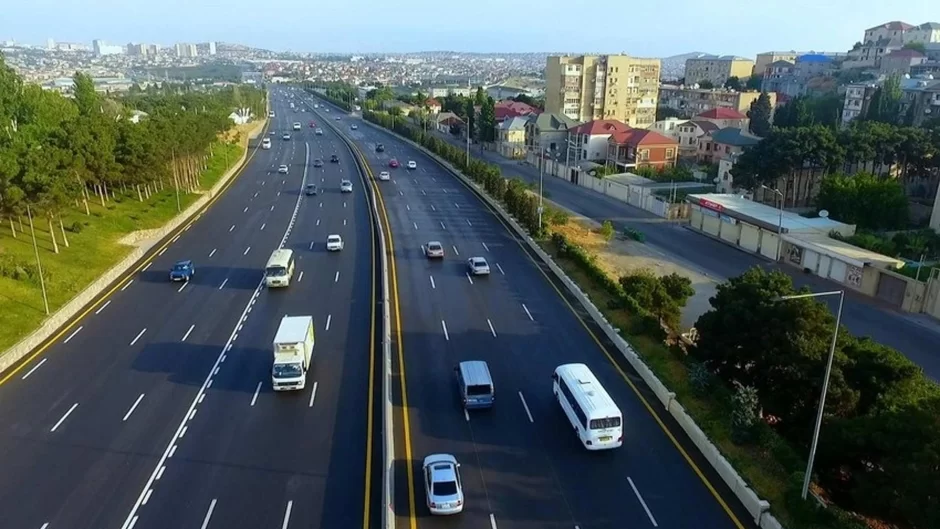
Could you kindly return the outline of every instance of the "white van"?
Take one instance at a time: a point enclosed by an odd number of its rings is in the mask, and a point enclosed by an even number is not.
[[[271,148],[271,143],[270,138],[264,138],[261,145],[262,149],[267,150]]]
[[[587,450],[599,450],[616,448],[622,446],[622,413],[587,366],[583,364],[565,364],[556,368],[552,376],[554,394],[582,444]]]
[[[278,249],[274,251],[269,259],[265,269],[265,283],[267,287],[288,287],[294,272],[295,264],[293,251],[288,249]]]

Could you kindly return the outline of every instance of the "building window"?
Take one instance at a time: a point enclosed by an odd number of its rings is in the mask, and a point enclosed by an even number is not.
[[[649,150],[647,149],[643,149],[639,151],[639,157],[638,157],[640,161],[648,161],[649,159]]]
[[[670,148],[666,150],[666,158],[669,159],[673,158],[674,156],[674,149]]]

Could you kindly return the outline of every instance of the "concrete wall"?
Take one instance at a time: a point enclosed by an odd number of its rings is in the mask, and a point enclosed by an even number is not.
[[[0,353],[0,373],[7,369],[55,335],[64,333],[69,328],[59,329],[81,312],[83,308],[105,292],[110,285],[136,267],[140,268],[143,263],[138,263],[165,238],[202,211],[207,204],[224,189],[227,183],[240,171],[248,156],[249,150],[247,149],[234,166],[211,188],[186,209],[162,227],[149,232],[148,242],[140,244],[127,256],[45,320],[37,330],[6,351]],[[263,132],[267,120],[259,121],[257,128],[249,132],[249,138],[254,138]]]

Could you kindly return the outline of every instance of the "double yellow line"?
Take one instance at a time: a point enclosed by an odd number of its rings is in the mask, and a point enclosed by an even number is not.
[[[151,249],[147,256],[141,259],[136,267],[127,273],[108,290],[90,303],[81,313],[74,317],[56,333],[47,339],[31,353],[19,361],[17,365],[0,378],[0,386],[6,383],[34,360],[41,355],[89,314],[109,298],[130,279],[151,263],[152,259],[170,245],[175,237],[193,225],[211,205],[215,203],[232,185],[249,164],[259,147],[257,145],[248,155],[242,164],[219,191],[207,201],[189,221],[182,224],[174,231],[164,237],[163,243]],[[271,122],[267,120],[258,137],[264,136]]]

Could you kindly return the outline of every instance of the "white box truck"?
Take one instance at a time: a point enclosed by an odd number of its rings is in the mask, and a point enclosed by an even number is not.
[[[312,316],[285,316],[281,321],[274,340],[273,347],[274,357],[272,369],[272,383],[274,391],[295,390],[304,390],[307,372],[310,368],[315,342],[315,336],[314,325]]]

